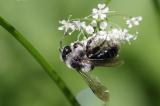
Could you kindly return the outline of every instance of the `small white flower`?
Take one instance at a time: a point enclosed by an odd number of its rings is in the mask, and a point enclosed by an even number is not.
[[[105,30],[106,29],[108,25],[106,21],[102,21],[104,22],[100,22],[100,28],[101,30]]]
[[[99,19],[103,20],[106,19],[107,15],[108,11],[109,13],[109,8],[105,6],[107,5],[104,4],[98,4],[98,9],[96,8],[95,7],[92,11],[92,17],[95,19]]]
[[[85,22],[80,22],[79,20],[77,21],[73,21],[73,25],[74,25],[76,30],[80,31],[81,29],[86,27],[86,26]]]
[[[91,39],[92,39],[91,45],[90,43],[91,48],[93,48],[97,46],[100,46],[107,38],[107,32],[105,31],[99,31],[96,33],[92,35],[94,36],[89,37],[87,40],[87,41]]]
[[[64,34],[67,35],[65,34],[69,34],[69,35],[76,29],[74,25],[68,21],[63,20],[58,22],[63,25],[59,27],[58,30],[64,30]]]
[[[96,41],[102,41],[107,39],[107,32],[105,31],[100,31],[98,32],[97,33],[97,38],[98,40]]]
[[[99,31],[98,33],[97,31],[97,36],[106,36],[107,34],[107,32],[105,31]]]
[[[121,43],[130,42],[131,40],[135,40],[136,38],[136,36],[129,34],[127,29],[121,29],[113,28],[111,31],[110,30],[108,35],[110,39],[109,41],[111,44],[115,44],[120,45]]]
[[[87,25],[85,29],[88,34],[93,34],[94,32],[94,28],[90,25],[88,25],[88,27]]]
[[[129,42],[132,40],[136,40],[137,38],[137,36],[134,36],[130,34],[127,34],[127,36],[125,38],[126,41]]]
[[[128,24],[128,28],[132,28],[134,26],[138,26],[141,21],[142,21],[142,17],[140,16],[136,17],[134,17],[130,19],[127,19],[126,22],[127,26]]]
[[[101,9],[105,8],[105,4],[98,4],[98,8]]]
[[[86,27],[86,23],[85,22],[81,22],[81,26],[84,30]]]
[[[92,26],[95,27],[97,26],[97,21],[95,20],[94,19],[91,23]]]

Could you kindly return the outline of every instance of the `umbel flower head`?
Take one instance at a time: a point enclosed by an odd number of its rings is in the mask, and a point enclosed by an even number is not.
[[[109,18],[113,18],[111,16],[115,13],[116,15],[116,11],[110,11],[109,7],[104,4],[98,4],[98,7],[93,9],[90,15],[84,18],[78,19],[71,19],[71,17],[67,20],[63,20],[58,22],[62,25],[57,29],[64,31],[64,37],[67,36],[75,35],[74,32],[78,32],[79,33],[77,36],[77,40],[71,43],[70,45],[62,46],[62,40],[61,43],[61,51],[60,49],[61,54],[61,58],[64,63],[70,68],[72,68],[78,71],[79,72],[88,72],[94,69],[94,67],[99,66],[106,66],[110,67],[115,66],[121,63],[121,62],[118,57],[120,55],[118,55],[120,48],[122,44],[129,43],[137,38],[137,31],[135,34],[131,34],[129,30],[134,27],[139,25],[142,20],[142,17],[140,16],[128,18],[127,19],[125,15],[124,18],[124,23],[126,23],[126,28],[123,28],[113,22],[109,21]]]
[[[141,16],[126,18],[126,16],[124,16],[124,23],[126,24],[126,28],[123,28],[113,22],[109,21],[109,20],[113,14],[113,13],[118,14],[114,11],[110,11],[109,7],[108,7],[104,4],[98,4],[98,7],[93,9],[90,15],[84,18],[78,19],[71,19],[71,17],[70,16],[68,20],[63,20],[59,22],[61,25],[58,29],[65,32],[62,40],[60,42],[60,48],[61,58],[64,63],[70,68],[74,69],[79,73],[80,73],[89,86],[93,92],[97,97],[105,102],[109,100],[109,92],[107,88],[96,79],[91,76],[88,72],[89,72],[98,66],[104,66],[111,67],[116,66],[122,63],[122,62],[123,61],[119,60],[119,56],[118,54],[122,44],[129,43],[130,45],[130,42],[137,39],[137,31],[135,34],[131,34],[129,30],[134,27],[139,25],[142,20]],[[68,45],[63,46],[63,41],[66,36],[69,36],[77,34],[77,39],[70,44]],[[77,33],[73,32],[78,32],[78,35]]]

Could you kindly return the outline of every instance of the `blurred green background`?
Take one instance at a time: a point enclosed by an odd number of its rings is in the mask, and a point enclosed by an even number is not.
[[[139,28],[138,27],[139,33],[138,40],[134,41],[131,45],[124,45],[121,50],[120,56],[125,62],[125,64],[119,67],[111,68],[96,68],[92,73],[93,75],[98,76],[101,81],[107,86],[110,91],[110,106],[160,106],[160,13],[159,0],[135,0],[113,0],[108,6],[113,10],[118,11],[121,13],[133,16],[143,16],[143,20]],[[60,61],[58,47],[59,49],[59,41],[63,33],[57,30],[59,20],[63,19],[67,19],[68,15],[72,14],[74,18],[79,17],[83,17],[90,14],[92,8],[97,6],[100,0],[0,0],[0,15],[7,20],[19,30],[45,57],[53,66],[74,94],[77,95],[82,90],[88,87],[78,73],[69,69]],[[41,67],[25,49],[5,30],[0,26],[0,106],[70,106],[70,105],[64,96],[55,84],[44,71]],[[98,106],[100,101],[91,93],[88,91],[84,91],[78,96],[83,106]]]

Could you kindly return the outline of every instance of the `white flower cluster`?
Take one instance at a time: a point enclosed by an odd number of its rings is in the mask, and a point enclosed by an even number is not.
[[[128,28],[133,28],[131,27],[138,26],[140,22],[141,20],[142,22],[142,17],[140,16],[136,17],[128,18],[124,21],[126,21],[127,28],[121,28],[119,25],[113,24],[113,22],[108,21],[109,16],[111,11],[109,11],[109,7],[108,7],[104,4],[98,4],[98,7],[93,9],[91,15],[80,20],[81,19],[68,19],[68,21],[63,20],[59,22],[62,26],[61,26],[57,29],[64,31],[64,35],[71,35],[74,31],[78,31],[79,32],[77,41],[78,39],[79,41],[79,36],[83,35],[84,36],[82,40],[81,40],[82,42],[93,37],[94,37],[98,40],[94,42],[99,42],[105,40],[110,44],[115,44],[119,45],[126,42],[130,42],[131,40],[135,40],[136,38],[136,34],[130,34]],[[84,21],[81,21],[82,20]]]
[[[128,26],[128,28],[132,28],[134,26],[138,26],[140,22],[141,20],[142,22],[142,17],[140,16],[136,17],[134,17],[130,19],[127,19],[126,23]]]

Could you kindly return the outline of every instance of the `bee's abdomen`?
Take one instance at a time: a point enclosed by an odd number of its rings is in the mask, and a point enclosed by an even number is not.
[[[91,56],[88,58],[95,59],[104,59],[102,60],[113,58],[117,56],[118,54],[118,50],[119,50],[117,46],[113,46],[115,47],[107,48],[109,49],[105,48],[101,49],[99,52],[94,54],[95,53],[89,55]]]
[[[118,47],[115,46],[115,47],[110,48],[106,54],[106,56],[104,53],[104,57],[107,58],[113,58],[117,56],[118,54]]]

